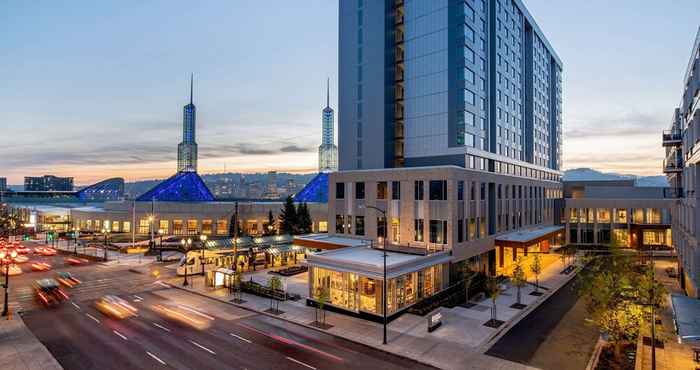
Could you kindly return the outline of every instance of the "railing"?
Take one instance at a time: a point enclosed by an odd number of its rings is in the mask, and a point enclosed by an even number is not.
[[[682,132],[679,130],[664,130],[662,136],[664,142],[678,141],[682,141]]]

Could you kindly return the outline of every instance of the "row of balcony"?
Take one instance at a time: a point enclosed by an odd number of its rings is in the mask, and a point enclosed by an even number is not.
[[[663,165],[663,169],[664,173],[669,173],[682,172],[683,168],[683,160],[682,155],[680,151],[675,151],[665,159]]]

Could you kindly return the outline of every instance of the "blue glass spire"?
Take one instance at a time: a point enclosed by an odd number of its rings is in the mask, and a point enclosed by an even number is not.
[[[136,201],[150,201],[187,202],[200,202],[215,201],[214,197],[201,178],[196,172],[178,172],[178,173],[160,183],[148,191],[137,198]]]
[[[295,202],[328,203],[328,173],[322,172],[317,175],[299,192],[293,196]]]

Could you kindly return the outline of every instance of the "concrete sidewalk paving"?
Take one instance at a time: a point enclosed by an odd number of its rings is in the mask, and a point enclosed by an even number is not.
[[[0,369],[7,370],[35,370],[39,369],[48,370],[58,370],[63,369],[60,365],[48,350],[31,332],[26,326],[19,315],[12,315],[11,320],[0,319]]]
[[[522,289],[523,303],[528,305],[524,310],[518,310],[508,307],[515,302],[515,288],[509,288],[497,301],[500,320],[507,321],[499,329],[493,329],[483,325],[490,317],[490,299],[472,308],[456,307],[451,309],[443,308],[442,327],[428,334],[426,318],[406,313],[389,323],[387,330],[388,344],[382,345],[382,325],[377,323],[338,313],[326,311],[326,323],[333,326],[329,329],[323,331],[345,339],[367,345],[377,349],[410,358],[423,363],[445,369],[531,369],[531,367],[489,356],[483,354],[499,337],[571,279],[575,274],[563,275],[559,273],[565,266],[558,261],[546,267],[540,277],[540,284],[547,288],[541,297],[528,295],[534,288],[530,286]],[[231,298],[227,289],[216,289],[205,287],[201,276],[190,277],[190,286],[182,288],[182,276],[165,280],[173,286],[226,302],[260,313],[303,325],[318,330],[322,330],[310,325],[315,319],[316,310],[306,305],[306,296],[302,300],[280,302],[279,309],[285,312],[277,316],[264,312],[270,308],[270,299],[247,294],[243,294],[244,304],[235,304],[230,302]],[[260,280],[262,273],[258,272],[253,279]]]

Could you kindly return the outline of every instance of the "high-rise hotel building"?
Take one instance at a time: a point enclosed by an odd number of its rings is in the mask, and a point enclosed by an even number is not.
[[[700,194],[699,168],[700,160],[700,86],[700,29],[699,29],[692,48],[683,83],[683,89],[679,106],[674,109],[669,130],[663,132],[662,142],[666,152],[666,157],[663,163],[663,169],[677,198],[673,211],[672,222],[673,243],[678,254],[679,264],[679,275],[681,286],[689,296],[700,297],[700,247],[698,241],[698,234],[700,230],[700,206],[697,199]]]
[[[562,117],[562,63],[521,0],[343,0],[339,9],[339,171],[329,176],[329,234],[389,243],[394,249],[428,254],[448,252],[452,264],[467,260],[475,268],[495,274],[508,273],[515,259],[547,252],[562,241],[562,193],[561,177]]]

